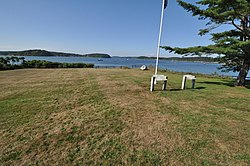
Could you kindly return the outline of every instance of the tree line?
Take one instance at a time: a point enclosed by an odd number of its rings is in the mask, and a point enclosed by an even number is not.
[[[69,53],[59,52],[55,52],[43,50],[35,49],[37,50],[33,50],[15,51],[0,51],[0,55],[9,56],[55,56],[72,57],[85,57],[102,58],[111,58],[111,56],[107,54],[101,53],[83,54],[84,55],[79,54]]]
[[[24,57],[18,57],[12,56],[10,57],[0,57],[0,70],[10,70],[14,69],[33,68],[93,68],[94,66],[94,64],[76,63],[67,63],[53,62],[42,60],[34,60],[26,61]]]
[[[207,57],[168,57],[170,58],[163,57],[159,57],[160,60],[170,60],[179,61],[183,61],[198,62],[196,61],[203,62],[219,62],[219,58]],[[155,57],[139,56],[140,57],[135,57],[138,59],[155,59]]]

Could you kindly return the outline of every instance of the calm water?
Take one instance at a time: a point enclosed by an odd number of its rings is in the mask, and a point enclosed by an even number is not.
[[[115,57],[107,59],[103,58],[102,61],[98,61],[98,58],[94,58],[74,57],[52,57],[30,56],[25,56],[26,61],[27,60],[45,60],[55,62],[59,62],[80,63],[92,63],[96,65],[94,66],[125,66],[129,67],[145,65],[149,66],[150,65],[155,66],[155,60],[150,60],[131,58],[125,58]],[[207,74],[211,74],[216,73],[220,75],[235,76],[237,76],[238,73],[231,72],[227,73],[221,72],[221,71],[217,69],[217,68],[221,65],[212,63],[192,62],[184,62],[176,61],[164,60],[160,60],[159,63],[159,68],[164,69],[181,72],[189,72]],[[249,72],[248,77],[250,77],[250,73]]]

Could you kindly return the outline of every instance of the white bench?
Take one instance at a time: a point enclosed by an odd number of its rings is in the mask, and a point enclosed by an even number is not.
[[[182,90],[185,89],[186,85],[186,81],[188,80],[192,80],[192,84],[191,88],[194,89],[196,78],[196,76],[190,75],[183,75],[182,85],[181,88]]]
[[[151,78],[151,83],[150,90],[151,92],[154,91],[154,86],[157,82],[158,81],[163,81],[163,83],[162,90],[166,90],[167,85],[167,81],[168,77],[163,75],[153,75]]]

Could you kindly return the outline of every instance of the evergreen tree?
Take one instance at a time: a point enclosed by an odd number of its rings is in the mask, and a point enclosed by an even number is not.
[[[246,77],[250,68],[250,0],[202,0],[196,1],[196,4],[187,3],[181,0],[177,0],[180,6],[189,12],[191,12],[193,16],[197,16],[201,20],[208,20],[208,22],[205,29],[200,29],[199,35],[204,35],[210,33],[212,37],[211,39],[214,43],[213,45],[203,46],[198,46],[186,48],[171,47],[167,46],[163,46],[164,49],[177,54],[186,55],[200,55],[217,54],[222,55],[219,61],[223,64],[221,69],[225,69],[225,71],[238,71],[239,73],[236,85],[239,86],[244,86]],[[215,33],[211,31],[220,26],[225,24],[230,26],[231,29],[223,32]]]

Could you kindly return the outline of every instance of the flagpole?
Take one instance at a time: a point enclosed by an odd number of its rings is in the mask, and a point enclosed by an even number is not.
[[[163,0],[162,3],[162,11],[161,16],[160,27],[158,40],[157,51],[156,68],[155,66],[155,75],[157,75],[158,71],[159,58],[160,48],[161,39],[162,33],[163,20],[164,14],[165,4],[165,0]]]

